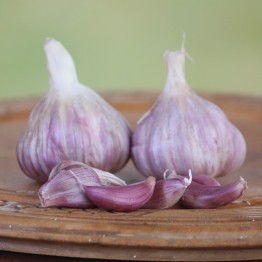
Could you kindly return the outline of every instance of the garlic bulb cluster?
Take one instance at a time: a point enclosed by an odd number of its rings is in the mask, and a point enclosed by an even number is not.
[[[49,76],[49,88],[48,92],[33,109],[30,116],[27,128],[20,138],[17,145],[17,157],[19,165],[25,174],[34,179],[41,182],[47,181],[49,174],[53,167],[63,160],[76,160],[105,171],[115,172],[121,169],[127,161],[130,155],[130,143],[131,131],[129,125],[122,115],[91,89],[79,83],[73,59],[64,47],[60,43],[53,39],[48,39],[45,44],[45,50],[47,61]]]
[[[188,208],[215,208],[232,202],[239,198],[248,186],[243,178],[222,187],[214,177],[225,172],[232,172],[241,166],[245,158],[246,152],[245,140],[240,132],[217,106],[199,96],[190,88],[185,79],[184,72],[185,48],[175,52],[165,52],[165,58],[167,65],[167,80],[165,88],[149,112],[146,113],[138,123],[132,136],[129,125],[123,116],[91,89],[79,83],[73,59],[63,46],[54,39],[47,39],[45,46],[49,76],[49,91],[36,105],[31,112],[27,127],[17,143],[17,157],[19,165],[25,174],[38,181],[44,183],[39,190],[39,198],[42,207],[99,208],[112,211],[132,211],[140,208],[157,209],[173,208],[176,204]],[[129,159],[131,153],[136,168],[147,178],[140,182],[129,184],[113,174],[121,169]]]
[[[223,173],[233,172],[241,166],[244,161],[246,153],[246,144],[243,136],[239,130],[230,122],[224,113],[219,107],[196,94],[190,87],[186,81],[184,71],[184,65],[186,53],[183,47],[175,52],[167,51],[164,56],[167,66],[167,80],[164,90],[150,110],[138,122],[132,137],[132,155],[133,161],[138,170],[145,176],[154,176],[160,179],[165,169],[175,170],[177,174],[186,175],[190,168],[194,176],[203,174],[214,177]]]

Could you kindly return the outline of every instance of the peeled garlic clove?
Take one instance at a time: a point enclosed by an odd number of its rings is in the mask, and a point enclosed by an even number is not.
[[[153,193],[155,185],[155,177],[149,177],[141,182],[129,185],[119,186],[88,186],[82,185],[88,198],[99,207],[107,210],[116,211],[133,211],[138,209],[144,206],[146,202],[150,199]]]
[[[102,185],[110,185],[114,186],[119,185],[126,185],[126,182],[115,175],[111,173],[95,168],[89,166],[81,162],[68,160],[69,161],[63,161],[54,167],[51,172],[49,176],[49,180],[50,179],[55,175],[62,170],[70,170],[74,172],[84,172],[90,168],[92,168],[95,172],[99,178]]]
[[[189,86],[186,81],[184,71],[184,64],[186,53],[184,48],[176,52],[167,51],[164,56],[167,66],[167,79],[165,88],[152,107],[138,122],[132,138],[132,155],[133,161],[138,170],[145,176],[153,175],[161,180],[161,175],[166,169],[173,170],[182,175],[186,175],[188,170],[192,169],[193,175],[204,174],[214,177],[223,173],[230,173],[237,169],[243,164],[246,154],[246,144],[244,138],[240,132],[228,119],[224,113],[219,107],[196,94]]]
[[[164,209],[169,208],[175,205],[180,199],[189,185],[190,185],[192,180],[192,175],[190,170],[189,174],[189,178],[177,175],[176,177],[169,178],[156,181],[154,192],[151,198],[143,207],[144,208],[155,209]]]
[[[45,50],[47,61],[49,76],[49,90],[45,97],[43,97],[33,109],[30,115],[27,127],[25,131],[20,138],[17,145],[17,156],[18,162],[23,172],[30,177],[38,181],[43,182],[47,180],[52,168],[63,160],[74,160],[82,162],[96,168],[110,172],[115,172],[121,169],[127,161],[130,155],[130,141],[131,131],[129,125],[122,115],[118,112],[96,93],[89,88],[79,83],[73,59],[64,47],[60,43],[53,39],[48,39],[45,44]]]
[[[186,190],[181,199],[180,203],[183,207],[190,208],[203,208],[201,209],[216,208],[231,203],[239,198],[247,187],[246,181],[240,176],[239,180],[224,186],[217,186],[203,185],[193,182],[191,184]]]
[[[99,177],[96,173],[91,167],[83,169],[78,168],[69,170],[59,170],[55,167],[54,171],[48,181],[39,189],[39,194],[40,202],[42,207],[60,207],[83,208],[87,208],[94,207],[94,205],[86,196],[84,192],[83,187],[79,184],[79,180],[86,185],[100,185],[101,183]]]

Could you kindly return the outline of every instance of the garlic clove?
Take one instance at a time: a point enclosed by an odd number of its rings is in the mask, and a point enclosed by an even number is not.
[[[176,204],[177,204],[180,199],[189,185],[190,185],[192,180],[192,175],[190,170],[189,173],[189,178],[184,177],[178,175],[175,177],[159,180],[156,181],[154,192],[151,198],[143,207],[144,208],[155,209],[164,209],[172,207]]]
[[[222,186],[213,186],[200,184],[193,182],[191,184],[186,190],[181,199],[180,203],[183,207],[190,208],[200,208],[204,209],[213,208],[217,208],[231,203],[239,198],[247,188],[247,183],[241,176],[238,181]]]
[[[182,175],[186,175],[190,168],[194,175],[204,174],[214,177],[224,173],[229,173],[235,171],[243,164],[246,154],[246,144],[243,136],[240,132],[228,119],[222,110],[214,104],[196,94],[190,87],[186,81],[184,71],[184,65],[186,53],[183,46],[182,49],[175,52],[167,51],[164,56],[167,66],[167,78],[165,88],[152,107],[138,122],[134,131],[132,138],[132,158],[135,165],[140,172],[145,176],[154,176],[158,179],[161,179],[161,175],[166,169],[173,170]]]
[[[53,39],[48,39],[44,45],[47,62],[49,77],[49,89],[46,95],[35,106],[30,115],[26,129],[19,139],[17,145],[17,160],[23,172],[28,176],[40,182],[48,181],[48,177],[52,169],[63,160],[74,160],[82,162],[99,169],[110,172],[116,172],[122,168],[126,163],[130,156],[130,144],[131,130],[125,118],[115,109],[96,93],[89,88],[79,83],[73,59],[66,49],[57,41]]]
[[[97,185],[102,184],[98,176],[92,168],[86,169],[84,170],[61,170],[55,174],[53,171],[53,176],[40,188],[38,193],[40,201],[42,207],[60,207],[83,208],[87,208],[94,207],[94,204],[87,198],[81,185],[79,185],[79,180],[86,185]]]
[[[150,199],[153,193],[155,185],[155,177],[149,177],[141,182],[133,184],[121,186],[88,186],[82,185],[88,198],[99,207],[107,210],[116,211],[133,211],[138,209],[144,206],[146,202]]]

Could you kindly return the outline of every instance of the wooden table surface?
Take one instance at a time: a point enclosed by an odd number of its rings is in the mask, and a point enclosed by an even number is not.
[[[262,98],[221,95],[204,95],[209,99],[219,105],[226,113],[231,120],[243,133],[246,139],[248,149],[246,161],[238,171],[228,176],[220,178],[221,183],[228,183],[240,175],[247,180],[249,188],[238,203],[228,205],[222,208],[207,210],[174,209],[162,210],[140,210],[128,213],[114,212],[108,212],[98,209],[85,210],[60,208],[40,208],[37,193],[40,185],[23,175],[17,164],[15,153],[16,141],[25,126],[29,112],[38,99],[27,99],[16,101],[1,101],[0,106],[0,249],[6,252],[0,254],[4,260],[9,257],[10,261],[31,261],[26,259],[34,258],[34,254],[80,258],[159,261],[196,261],[261,260],[262,254]],[[140,93],[103,94],[107,100],[127,117],[133,128],[138,119],[152,104],[158,94]],[[130,161],[127,166],[119,173],[120,177],[128,180],[140,177]],[[25,254],[17,254],[13,252],[20,252]]]

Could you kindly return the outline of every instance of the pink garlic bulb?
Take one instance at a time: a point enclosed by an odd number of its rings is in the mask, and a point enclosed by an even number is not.
[[[130,157],[130,143],[131,131],[129,125],[123,116],[96,93],[89,88],[79,83],[73,59],[64,47],[57,41],[53,39],[48,39],[44,46],[46,55],[49,75],[49,89],[47,94],[36,104],[31,113],[26,129],[20,138],[17,145],[17,156],[18,162],[23,172],[28,176],[38,181],[43,182],[47,181],[49,174],[53,167],[63,160],[73,160],[82,162],[91,166],[105,171],[116,172],[122,168]]]
[[[167,79],[165,88],[152,107],[138,122],[132,137],[132,158],[135,165],[140,172],[145,176],[154,176],[161,179],[162,175],[166,169],[175,170],[177,174],[186,175],[191,168],[193,174],[198,175],[204,174],[213,177],[217,176],[223,173],[229,173],[235,171],[243,164],[246,154],[246,144],[243,136],[239,130],[230,122],[222,110],[214,104],[196,94],[190,87],[186,81],[184,71],[184,65],[186,53],[183,47],[176,52],[166,51],[164,56],[167,66]]]

